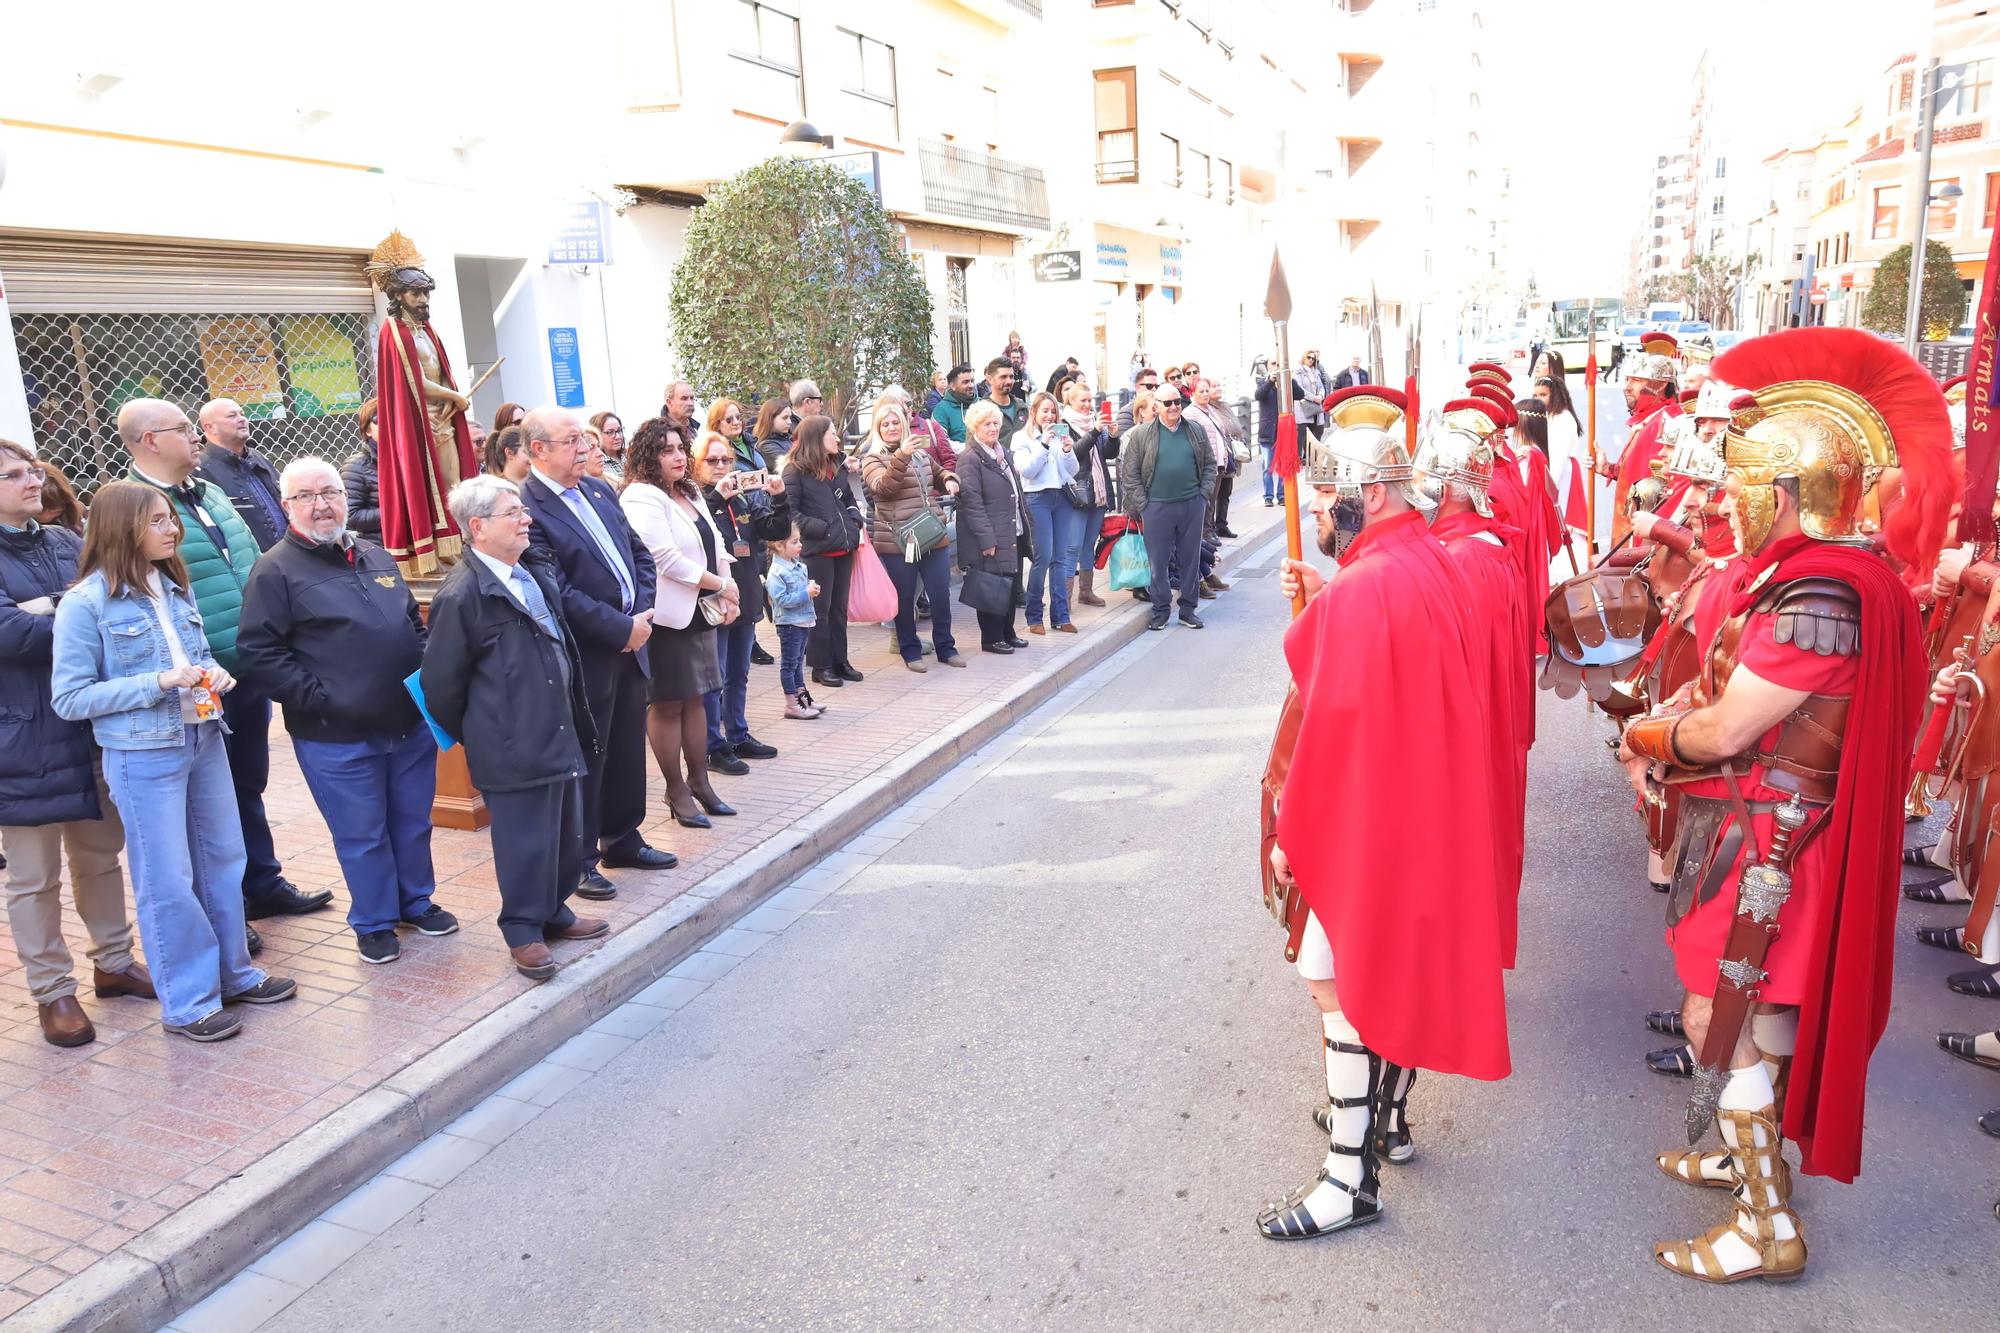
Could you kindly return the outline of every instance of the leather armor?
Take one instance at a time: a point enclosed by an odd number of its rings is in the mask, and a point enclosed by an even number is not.
[[[1751,617],[1766,614],[1774,616],[1774,641],[1826,656],[1854,656],[1860,652],[1859,598],[1849,585],[1833,579],[1800,579],[1766,588],[1745,612],[1724,623],[1695,686],[1694,703],[1699,708],[1719,699],[1740,658],[1743,635]],[[1778,725],[1774,737],[1761,738],[1755,747],[1726,763],[1740,774],[1743,763],[1764,768],[1764,784],[1816,804],[1831,804],[1837,784],[1841,749],[1851,700],[1848,696],[1811,695]],[[1723,764],[1673,772],[1667,780],[1680,783],[1722,775]]]
[[[1543,610],[1550,644],[1539,685],[1569,699],[1582,688],[1593,702],[1613,717],[1630,717],[1646,710],[1644,694],[1628,686],[1646,646],[1660,626],[1660,607],[1641,570],[1598,566],[1553,587]]]

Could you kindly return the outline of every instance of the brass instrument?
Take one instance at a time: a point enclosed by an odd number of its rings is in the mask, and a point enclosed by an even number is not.
[[[1948,760],[1940,756],[1937,765],[1917,768],[1906,798],[1906,817],[1913,819],[1927,817],[1933,810],[1933,804],[1956,778],[1974,730],[1986,704],[1986,687],[1973,670],[1972,635],[1966,635],[1964,643],[1952,653],[1960,672],[1955,679],[1955,697],[1951,705],[1954,715],[1952,722],[1953,739]],[[1932,701],[1928,706],[1934,709],[1939,706]],[[1934,789],[1931,785],[1935,777],[1938,781]]]

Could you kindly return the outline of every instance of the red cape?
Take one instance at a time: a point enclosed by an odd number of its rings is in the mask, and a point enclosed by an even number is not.
[[[1632,486],[1651,475],[1651,464],[1664,448],[1664,424],[1684,414],[1678,401],[1668,401],[1662,407],[1631,420],[1639,423],[1618,460],[1618,472],[1614,494],[1613,543],[1617,544],[1629,528],[1627,513],[1627,497]]]
[[[1479,648],[1470,620],[1476,596],[1419,513],[1371,523],[1342,557],[1338,573],[1286,633],[1285,652],[1303,710],[1279,811],[1278,834],[1304,898],[1331,941],[1340,1004],[1369,1048],[1397,1064],[1494,1080],[1509,1072],[1490,754],[1494,740],[1482,689],[1467,688],[1466,665]]]
[[[429,424],[418,380],[421,375],[413,335],[400,318],[385,318],[378,335],[377,375],[378,409],[378,465],[383,545],[407,578],[437,573],[441,560],[456,559],[460,548],[460,534],[445,505],[446,496],[434,472]],[[454,434],[459,456],[461,480],[477,475],[481,469],[462,413],[454,419]],[[452,385],[451,370],[443,344],[428,324],[423,327],[435,350],[444,382]]]
[[[1549,563],[1555,550],[1560,549],[1560,524],[1555,514],[1552,497],[1547,496],[1545,461],[1542,494],[1533,493],[1522,477],[1519,462],[1509,449],[1496,443],[1494,470],[1488,493],[1489,502],[1517,564],[1525,604],[1536,609],[1545,606],[1550,590]],[[1531,657],[1546,652],[1545,629],[1538,614],[1532,628],[1533,642]],[[1533,715],[1530,707],[1529,742],[1533,740]]]
[[[1532,623],[1526,611],[1514,561],[1506,548],[1506,529],[1468,509],[1437,519],[1431,527],[1472,589],[1470,626],[1487,640],[1481,658],[1487,664],[1489,705],[1497,742],[1490,750],[1492,775],[1497,795],[1496,820],[1501,939],[1505,967],[1515,966],[1518,902],[1524,857],[1526,762],[1532,731],[1533,694]],[[1490,532],[1501,544],[1484,539]]]
[[[1730,615],[1741,615],[1756,597],[1756,577],[1775,566],[1772,581],[1830,577],[1854,587],[1860,599],[1860,664],[1852,698],[1865,704],[1849,711],[1835,799],[1814,839],[1830,850],[1831,882],[1839,907],[1826,915],[1811,951],[1812,960],[1785,1112],[1784,1134],[1800,1144],[1804,1171],[1850,1182],[1859,1172],[1867,1066],[1886,1025],[1891,997],[1907,774],[1929,676],[1917,612],[1906,586],[1883,559],[1861,549],[1829,545],[1795,534],[1744,562],[1747,581],[1732,602]]]

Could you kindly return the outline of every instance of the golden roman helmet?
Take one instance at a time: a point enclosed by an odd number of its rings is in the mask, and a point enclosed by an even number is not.
[[[1446,485],[1461,486],[1475,511],[1486,518],[1492,515],[1488,494],[1496,460],[1490,439],[1496,428],[1492,418],[1477,408],[1453,403],[1442,413],[1432,418],[1420,444],[1415,464],[1426,493],[1442,500]]]
[[[1727,469],[1739,482],[1735,506],[1747,551],[1761,549],[1776,517],[1776,485],[1789,480],[1796,488],[1800,527],[1807,536],[1825,542],[1862,545],[1869,540],[1861,528],[1862,503],[1870,470],[1896,466],[1896,450],[1886,421],[1866,399],[1838,385],[1822,381],[1798,380],[1774,383],[1751,391],[1755,405],[1739,409],[1723,438]]]
[[[1392,485],[1412,506],[1427,510],[1434,504],[1415,483],[1415,470],[1406,448],[1404,419],[1406,400],[1399,391],[1369,384],[1338,391],[1325,399],[1328,427],[1314,446],[1306,478],[1308,484],[1356,494],[1363,486],[1380,483]]]

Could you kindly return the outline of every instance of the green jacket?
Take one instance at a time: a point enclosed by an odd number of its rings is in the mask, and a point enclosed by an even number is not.
[[[233,675],[238,673],[237,640],[243,601],[243,588],[260,553],[257,543],[224,491],[196,474],[188,480],[201,494],[201,507],[227,543],[227,552],[222,552],[178,492],[165,491],[185,530],[179,552],[188,568],[192,590],[210,648],[218,664]],[[149,485],[154,483],[134,470],[128,478]]]
[[[962,405],[948,393],[943,396],[932,410],[931,419],[944,429],[949,439],[955,443],[966,443],[964,413],[968,404]]]

